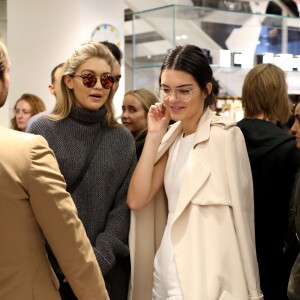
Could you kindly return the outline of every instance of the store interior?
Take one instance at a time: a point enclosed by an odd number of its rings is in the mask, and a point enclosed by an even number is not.
[[[281,67],[286,73],[288,92],[292,101],[296,101],[300,94],[300,20],[299,16],[300,0],[294,0],[295,7],[286,5],[280,0],[271,1],[215,0],[182,0],[178,1],[164,0],[149,1],[131,0],[124,0],[124,23],[122,35],[124,41],[122,49],[124,53],[123,63],[124,67],[124,91],[134,88],[146,87],[152,90],[156,89],[161,61],[168,50],[179,44],[194,44],[202,48],[209,59],[214,72],[214,76],[220,86],[218,108],[219,112],[229,115],[238,120],[243,116],[240,100],[243,81],[248,71],[256,64],[264,62],[274,63]],[[0,38],[6,41],[6,31],[7,17],[5,13],[7,0],[0,0]]]
[[[218,112],[234,118],[238,121],[244,116],[241,103],[241,93],[243,81],[248,71],[256,64],[264,62],[278,64],[286,73],[288,91],[292,102],[296,101],[300,94],[300,27],[299,10],[283,5],[281,1],[214,1],[196,0],[194,1],[185,1],[185,4],[169,4],[138,11],[131,11],[128,7],[125,35],[126,67],[132,74],[132,84],[134,88],[145,87],[154,90],[157,86],[157,81],[160,64],[167,50],[179,44],[191,43],[197,45],[203,49],[209,59],[214,72],[214,76],[220,85],[217,106]],[[137,1],[126,1],[136,9]]]

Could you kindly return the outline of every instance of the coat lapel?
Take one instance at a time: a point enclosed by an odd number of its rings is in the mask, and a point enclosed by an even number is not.
[[[201,118],[197,128],[192,152],[187,162],[186,168],[182,184],[180,191],[178,202],[175,214],[175,219],[180,215],[188,204],[203,185],[206,181],[210,174],[210,169],[206,166],[205,161],[201,160],[201,155],[199,155],[199,150],[196,146],[208,140],[210,136],[210,132],[211,120],[216,116],[210,109],[206,109],[204,113]],[[182,134],[182,127],[180,122],[177,122],[173,125],[172,125],[164,137],[160,146],[157,153],[156,161],[158,161],[162,156],[169,148],[177,137],[178,135]]]
[[[202,143],[208,140],[210,136],[210,131],[211,119],[215,116],[208,108],[202,116],[198,125],[192,151],[187,162],[180,191],[179,197],[175,214],[174,218],[177,219],[181,214],[185,208],[200,189],[204,184],[208,178],[210,174],[210,169],[205,163],[197,146]]]
[[[186,166],[186,169],[184,175],[183,181],[181,187],[178,201],[176,210],[174,215],[175,220],[179,217],[186,207],[190,202],[203,185],[204,185],[210,174],[210,170],[204,163],[200,161],[196,154],[196,150],[193,150],[193,153],[191,154]]]
[[[156,156],[156,162],[161,158],[163,154],[167,151],[174,141],[178,135],[180,135],[182,132],[181,122],[176,122],[176,123],[172,125],[165,135],[161,143]]]

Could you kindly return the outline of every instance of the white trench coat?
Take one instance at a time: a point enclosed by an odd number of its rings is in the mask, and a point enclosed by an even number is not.
[[[192,152],[187,162],[171,231],[171,237],[174,249],[175,261],[178,276],[184,300],[245,300],[264,299],[260,289],[259,274],[255,249],[253,192],[251,171],[244,139],[240,130],[231,119],[216,116],[208,108],[202,116],[197,129]],[[132,269],[128,300],[152,300],[153,272],[153,263],[155,254],[159,247],[166,223],[167,215],[167,200],[163,188],[150,203],[140,211],[132,212],[129,242],[130,246]],[[178,135],[182,134],[181,124],[177,121],[168,131],[164,137],[157,153],[157,161],[167,151]]]

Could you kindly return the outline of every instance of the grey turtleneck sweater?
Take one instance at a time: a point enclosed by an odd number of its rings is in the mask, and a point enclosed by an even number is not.
[[[119,296],[114,297],[112,289],[117,288],[113,282],[121,280],[123,272],[129,273],[129,267],[119,268],[117,273],[114,269],[117,260],[129,256],[128,237],[130,218],[130,213],[126,203],[126,198],[129,182],[136,164],[135,144],[131,133],[123,127],[107,128],[94,155],[90,166],[81,182],[71,195],[76,205],[79,217],[82,221],[105,279],[111,298],[120,299],[127,299],[121,290]],[[105,107],[95,112],[74,107],[67,119],[59,121],[52,121],[44,117],[35,121],[30,128],[30,132],[45,137],[56,156],[61,171],[65,178],[68,187],[73,182],[80,172],[84,164],[85,159],[105,114]],[[129,278],[129,274],[124,274],[124,277]]]

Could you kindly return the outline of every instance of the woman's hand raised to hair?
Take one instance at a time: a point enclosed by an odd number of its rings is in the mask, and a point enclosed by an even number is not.
[[[168,111],[163,103],[156,103],[155,105],[151,105],[151,106],[148,113],[148,133],[151,134],[156,134],[163,136],[167,130],[169,123],[171,117],[169,111]]]

